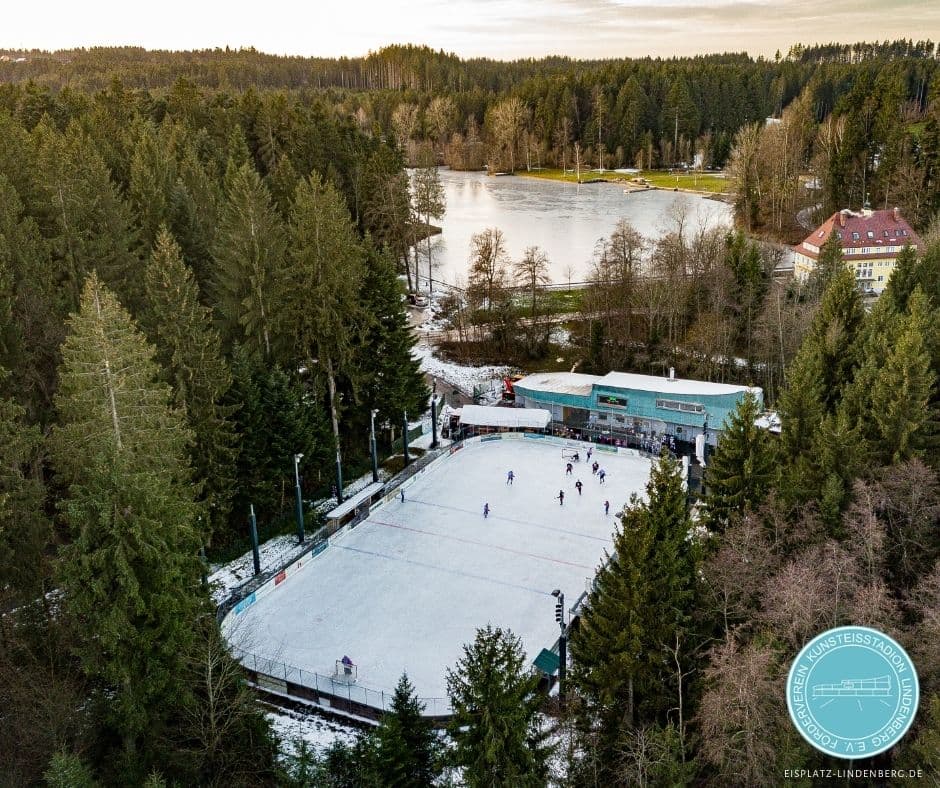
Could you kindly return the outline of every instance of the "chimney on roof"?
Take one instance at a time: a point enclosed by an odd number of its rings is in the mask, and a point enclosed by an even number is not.
[[[670,367],[669,370],[669,380],[675,380],[675,372],[674,367]]]
[[[843,210],[839,212],[839,221],[840,227],[845,227],[845,220],[846,212],[847,211]]]
[[[900,212],[898,207],[894,207],[893,210],[893,218],[895,222],[896,222],[900,221]]]

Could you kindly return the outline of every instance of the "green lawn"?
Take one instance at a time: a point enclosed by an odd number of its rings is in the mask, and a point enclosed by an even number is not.
[[[629,175],[607,170],[601,173],[594,170],[581,170],[581,182],[599,178],[609,181],[628,183],[638,178],[643,178],[652,186],[665,189],[677,188],[693,191],[723,193],[729,189],[727,179],[715,174],[689,173],[671,173],[664,170],[644,171],[636,175]],[[556,168],[548,168],[540,170],[518,170],[516,174],[521,176],[576,183],[578,178],[575,173],[570,171],[564,172]]]
[[[583,289],[573,289],[569,291],[564,289],[554,289],[541,292],[539,297],[538,314],[566,314],[580,311],[584,293]],[[513,299],[521,317],[531,317],[530,295],[521,291],[517,291]]]

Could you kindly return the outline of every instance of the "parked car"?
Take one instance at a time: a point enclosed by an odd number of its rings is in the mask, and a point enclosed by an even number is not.
[[[427,295],[419,293],[414,295],[414,299],[413,303],[415,307],[424,308],[429,305],[429,299]]]

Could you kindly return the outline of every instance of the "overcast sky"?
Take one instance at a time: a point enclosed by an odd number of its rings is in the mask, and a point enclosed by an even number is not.
[[[940,39],[940,0],[225,0],[162,0],[144,3],[125,0],[8,0],[0,14],[0,47],[54,49],[81,46],[130,44],[155,49],[185,49],[252,46],[269,53],[330,56],[360,55],[392,43],[419,43],[465,56],[485,56],[504,59],[560,53],[580,58],[657,55],[684,55],[737,50],[770,56],[778,49],[785,54],[792,43],[923,38]]]

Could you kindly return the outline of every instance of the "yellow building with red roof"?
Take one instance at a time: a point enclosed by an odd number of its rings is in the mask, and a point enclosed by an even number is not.
[[[797,278],[804,279],[815,270],[822,248],[834,232],[840,241],[844,262],[854,273],[860,289],[881,294],[893,272],[898,254],[905,245],[910,244],[921,254],[924,247],[923,243],[897,208],[886,210],[871,210],[866,208],[858,212],[844,209],[835,213],[794,248],[794,273]]]

